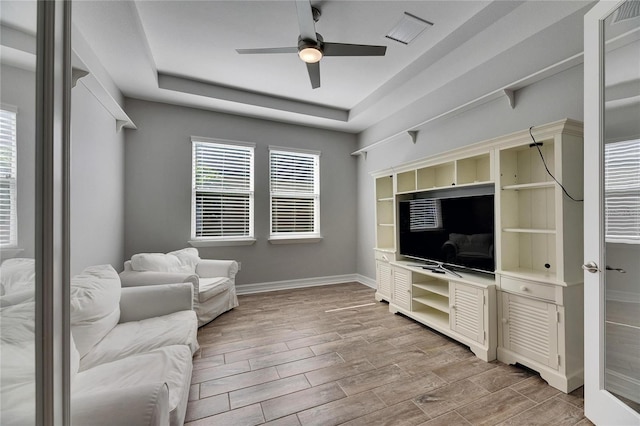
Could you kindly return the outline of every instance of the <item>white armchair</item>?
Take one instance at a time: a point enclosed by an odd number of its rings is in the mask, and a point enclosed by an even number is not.
[[[200,259],[196,248],[189,248],[165,254],[157,253],[143,253],[134,255],[131,260],[125,262],[124,271],[120,273],[121,282],[123,287],[141,286],[183,282],[190,282],[193,286],[193,306],[198,318],[198,327],[206,324],[221,314],[238,306],[235,284],[235,277],[238,271],[238,262],[231,260]]]

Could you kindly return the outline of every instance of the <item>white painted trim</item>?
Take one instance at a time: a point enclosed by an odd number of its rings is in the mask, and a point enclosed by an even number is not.
[[[208,239],[194,240],[189,240],[188,242],[191,246],[196,247],[212,247],[235,246],[241,246],[252,245],[256,242],[256,238],[243,238],[239,239],[213,240]]]
[[[226,145],[233,145],[254,148],[256,147],[256,143],[241,141],[231,140],[218,138],[214,138],[198,136],[193,136],[192,134],[191,138],[191,142],[194,143],[198,142],[219,144]]]
[[[322,277],[305,278],[299,279],[247,284],[236,284],[236,291],[238,295],[259,293],[282,290],[294,289],[311,287],[328,285],[341,284],[353,282],[358,282],[371,288],[375,288],[375,280],[358,274],[347,274],[341,275]]]

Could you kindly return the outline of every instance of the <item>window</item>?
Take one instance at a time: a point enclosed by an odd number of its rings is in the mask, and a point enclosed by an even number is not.
[[[640,244],[640,140],[635,140],[605,144],[605,199],[606,221],[606,241],[624,243]]]
[[[0,110],[0,246],[5,247],[17,247],[17,214],[16,210],[17,188],[17,174],[16,176],[17,162],[16,131],[16,112],[4,108]]]
[[[284,148],[270,147],[270,194],[271,228],[270,238],[273,242],[299,239],[310,241],[320,239],[319,212],[319,152],[303,151],[296,151]]]
[[[211,245],[216,242],[253,243],[254,181],[254,145],[201,138],[192,138],[193,148],[192,172],[193,176],[192,195],[192,245]]]

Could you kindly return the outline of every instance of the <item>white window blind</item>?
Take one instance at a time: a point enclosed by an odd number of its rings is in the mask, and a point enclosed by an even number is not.
[[[17,246],[17,212],[16,208],[17,196],[17,185],[16,187],[17,175],[16,116],[16,112],[3,109],[0,109],[0,246],[9,247],[13,247]]]
[[[420,231],[432,229],[437,229],[442,227],[442,220],[440,200],[436,199],[417,199],[409,201],[410,217],[410,231]]]
[[[605,186],[606,242],[616,242],[640,244],[640,139],[638,140],[611,143],[605,144]]]
[[[270,149],[270,188],[271,210],[271,236],[284,236],[295,237],[316,236],[320,233],[319,226],[319,154]]]
[[[253,238],[254,182],[254,148],[250,146],[193,140],[193,155],[192,238],[199,239],[228,240],[242,238]]]

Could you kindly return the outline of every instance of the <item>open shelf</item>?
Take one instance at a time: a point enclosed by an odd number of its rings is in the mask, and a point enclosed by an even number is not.
[[[445,297],[449,297],[448,283],[445,281],[434,281],[436,280],[425,283],[415,283],[412,285],[416,288],[424,290]]]
[[[416,173],[414,169],[409,171],[397,174],[397,193],[416,191]]]
[[[491,175],[490,154],[486,153],[481,155],[463,159],[457,161],[456,168],[456,185],[479,183],[487,182],[491,181]]]
[[[501,188],[504,190],[528,190],[537,189],[552,188],[556,185],[554,181],[548,181],[546,182],[537,182],[521,184],[506,185]]]
[[[449,162],[441,164],[417,169],[417,190],[425,190],[439,188],[449,187],[456,184],[455,167],[455,162]]]
[[[448,314],[436,309],[434,309],[425,305],[415,306],[415,303],[411,314],[422,322],[430,326],[435,326],[435,328],[440,328],[445,330],[449,330],[449,316]]]
[[[449,306],[448,299],[438,295],[433,294],[430,296],[421,296],[413,297],[413,299],[415,308],[415,303],[421,304],[437,310],[447,314],[449,313]]]
[[[376,195],[376,199],[380,200],[383,199],[393,199],[393,176],[384,176],[376,179],[376,186],[375,191]]]
[[[505,228],[501,230],[504,232],[521,233],[542,234],[553,234],[557,233],[555,229],[544,229],[524,228]]]

